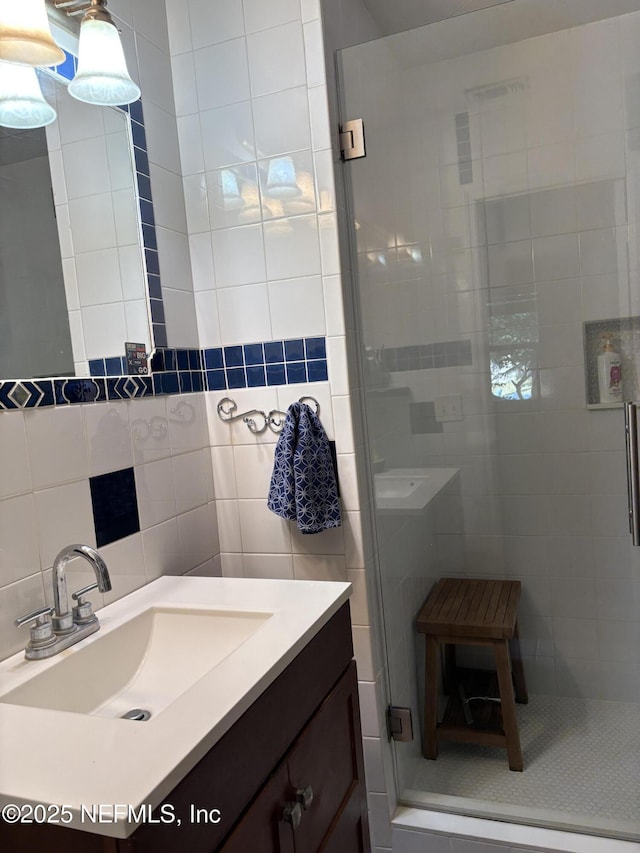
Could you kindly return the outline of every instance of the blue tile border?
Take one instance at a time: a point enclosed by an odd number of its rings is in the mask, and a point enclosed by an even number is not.
[[[464,339],[459,340],[392,348],[384,348],[382,358],[385,369],[390,372],[402,372],[412,370],[419,370],[461,366],[468,366],[472,364],[472,352],[471,341]]]
[[[151,375],[143,376],[126,375],[121,372],[125,366],[125,358],[94,359],[90,362],[91,376],[32,380],[0,380],[0,411],[19,410],[168,395],[327,381],[326,339],[322,337],[290,340],[271,341],[205,349],[157,348],[150,361]],[[287,354],[303,356],[299,359],[286,358]]]

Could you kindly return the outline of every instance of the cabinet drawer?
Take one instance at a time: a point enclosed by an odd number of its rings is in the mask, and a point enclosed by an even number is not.
[[[337,853],[362,853],[368,846],[368,828],[366,822],[366,805],[355,662],[351,663],[292,746],[275,773],[259,793],[222,849],[221,853],[316,853],[321,850]],[[283,820],[285,809],[294,805],[298,815],[293,826]],[[303,792],[307,793],[307,806],[302,808]]]

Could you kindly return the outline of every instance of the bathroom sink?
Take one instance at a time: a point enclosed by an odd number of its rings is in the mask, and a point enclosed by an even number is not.
[[[64,803],[69,826],[87,831],[82,809],[91,804],[158,805],[287,667],[349,597],[349,583],[209,577],[162,577],[97,611],[101,630],[54,656],[43,660],[26,660],[22,651],[0,663],[0,804]],[[100,834],[126,839],[144,817],[124,811],[101,823]],[[136,709],[150,715],[127,714]]]
[[[376,477],[375,484],[375,493],[377,498],[385,499],[394,498],[407,498],[423,485],[425,477],[400,476],[388,475],[383,475]]]
[[[238,648],[271,617],[272,613],[151,607],[108,633],[101,634],[74,654],[55,658],[53,666],[0,698],[0,702],[42,708],[119,718],[134,709],[142,709],[152,716],[162,710],[205,674]]]
[[[384,471],[374,475],[374,486],[376,510],[384,514],[414,514],[423,512],[434,498],[451,482],[458,472],[457,468],[396,468]]]

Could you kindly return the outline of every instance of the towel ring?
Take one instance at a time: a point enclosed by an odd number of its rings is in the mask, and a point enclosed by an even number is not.
[[[232,398],[224,397],[217,403],[217,414],[222,421],[229,423],[241,419],[253,434],[262,434],[268,428],[276,434],[282,431],[287,413],[273,408],[268,414],[262,410],[254,409],[242,413],[236,414],[237,404]],[[297,402],[303,403],[309,401],[315,405],[315,414],[319,416],[320,412],[320,403],[312,396],[302,396]]]

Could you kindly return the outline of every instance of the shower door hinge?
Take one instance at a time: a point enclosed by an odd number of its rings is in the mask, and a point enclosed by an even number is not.
[[[364,128],[362,119],[354,119],[342,123],[339,128],[340,131],[339,136],[341,155],[344,161],[361,158],[366,156],[364,133]]]
[[[387,726],[389,739],[402,742],[408,742],[413,740],[413,731],[411,709],[409,708],[394,706],[389,706],[387,710]]]

